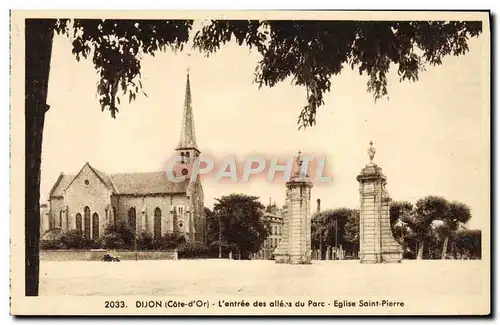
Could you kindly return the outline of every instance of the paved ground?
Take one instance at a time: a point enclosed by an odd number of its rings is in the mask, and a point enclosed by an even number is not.
[[[307,296],[311,294],[319,296],[338,295],[356,295],[363,296],[394,295],[411,288],[413,295],[428,295],[430,290],[436,294],[476,295],[481,293],[480,261],[405,261],[400,264],[387,264],[363,265],[356,261],[317,261],[310,265],[282,265],[269,261],[193,260],[125,261],[118,263],[72,261],[63,262],[41,261],[41,274],[40,295],[92,295],[96,296],[125,295],[164,295],[181,297],[207,293],[231,296]]]

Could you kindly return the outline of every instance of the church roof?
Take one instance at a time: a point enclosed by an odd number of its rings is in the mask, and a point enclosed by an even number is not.
[[[93,172],[94,171],[107,187],[112,190],[114,194],[121,195],[146,195],[163,194],[186,193],[189,185],[189,179],[181,182],[174,182],[169,180],[165,172],[161,171],[153,172],[123,173],[108,174],[92,167],[87,163]],[[61,173],[50,193],[48,197],[62,197],[64,190],[68,188],[73,181],[78,175],[70,175]]]
[[[71,182],[75,177],[77,175],[69,175],[61,173],[56,182],[52,188],[49,194],[49,197],[56,197],[63,196],[63,191]]]
[[[174,182],[169,180],[165,172],[160,171],[158,172],[126,173],[110,174],[109,177],[113,184],[117,195],[118,194],[143,195],[152,194],[175,193],[185,193],[187,190],[189,179],[181,182]]]
[[[99,170],[92,167],[91,167],[94,171],[101,179],[106,185],[109,188],[114,188],[113,184],[109,176],[105,173]]]

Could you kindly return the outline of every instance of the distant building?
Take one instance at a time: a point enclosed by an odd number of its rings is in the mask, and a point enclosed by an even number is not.
[[[282,237],[283,229],[283,217],[286,212],[286,207],[281,208],[277,208],[276,203],[267,205],[264,211],[264,220],[268,221],[271,227],[271,232],[270,234],[264,243],[260,251],[253,256],[254,259],[273,259],[273,253],[276,248]]]
[[[166,171],[111,174],[98,170],[87,162],[76,175],[60,174],[49,194],[48,221],[43,227],[58,232],[76,229],[81,230],[85,237],[95,239],[103,236],[107,225],[124,221],[137,235],[144,231],[157,239],[168,233],[178,233],[188,241],[204,242],[205,234],[204,196],[201,182],[199,178],[192,182],[189,177],[183,182],[174,182],[168,179]],[[180,168],[183,175],[187,174],[188,170],[185,166],[200,154],[195,137],[194,121],[192,112],[189,73],[187,78],[184,109],[180,140],[175,150],[183,159]]]
[[[47,231],[50,229],[49,224],[49,208],[47,203],[42,203],[44,204],[40,204],[40,234],[41,236]]]

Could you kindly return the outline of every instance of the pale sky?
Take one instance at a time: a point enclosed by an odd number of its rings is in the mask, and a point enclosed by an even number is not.
[[[299,131],[296,122],[301,109],[306,104],[305,89],[292,86],[288,80],[271,88],[259,88],[253,83],[255,67],[261,55],[232,43],[208,59],[193,51],[189,60],[194,117],[198,147],[205,154],[221,158],[228,155],[246,156],[258,153],[271,157],[301,152],[327,155],[334,182],[312,187],[311,209],[315,209],[316,199],[321,198],[323,208],[349,207],[358,208],[359,195],[356,177],[368,161],[367,150],[370,140],[374,141],[377,152],[374,161],[383,169],[388,181],[387,187],[392,199],[414,201],[427,195],[437,195],[467,203],[473,214],[469,227],[487,229],[490,217],[489,170],[489,106],[484,100],[489,94],[486,82],[489,75],[481,63],[488,54],[482,47],[484,35],[470,41],[470,51],[466,56],[444,58],[442,66],[428,68],[416,83],[400,82],[394,67],[389,79],[389,97],[375,102],[366,89],[367,78],[346,67],[341,75],[332,77],[331,92],[325,95],[325,105],[319,109],[316,126]],[[125,97],[116,119],[111,118],[109,112],[101,112],[96,95],[97,75],[90,59],[77,62],[71,51],[70,40],[56,35],[53,48],[48,103],[51,107],[46,116],[43,144],[41,191],[43,201],[60,173],[76,174],[87,160],[95,168],[109,173],[154,171],[161,170],[166,158],[171,155],[179,139],[183,107],[188,51],[159,53],[155,57],[145,56],[142,62],[142,85],[148,97],[140,96],[131,105]],[[259,196],[265,205],[270,197],[280,205],[284,204],[285,188],[283,183],[272,184],[261,178],[246,184],[219,184],[213,180],[204,180],[205,206],[212,208],[214,198],[233,193],[242,193]]]

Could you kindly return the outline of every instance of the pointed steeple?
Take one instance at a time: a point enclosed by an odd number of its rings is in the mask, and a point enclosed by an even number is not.
[[[180,140],[177,146],[176,150],[183,149],[194,149],[197,151],[199,151],[197,147],[196,140],[192,107],[191,96],[190,82],[189,73],[189,68],[187,74],[187,78],[185,94],[184,110],[183,115],[181,129],[181,133]]]

